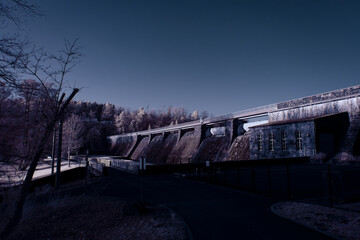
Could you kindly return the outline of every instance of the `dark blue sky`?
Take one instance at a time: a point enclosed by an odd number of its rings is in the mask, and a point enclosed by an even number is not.
[[[148,105],[150,109],[161,109],[168,106],[183,106],[190,112],[196,109],[200,111],[206,110],[215,115],[220,115],[303,96],[360,84],[360,1],[303,0],[265,1],[185,1],[165,0],[161,1],[147,0],[141,1],[131,0],[127,1],[69,0],[56,1],[38,0],[39,5],[47,17],[39,17],[30,21],[23,31],[28,33],[35,43],[52,51],[62,49],[64,37],[70,39],[80,38],[81,44],[85,46],[83,50],[84,58],[70,76],[78,87],[84,87],[77,97],[78,100],[108,102],[133,109]]]

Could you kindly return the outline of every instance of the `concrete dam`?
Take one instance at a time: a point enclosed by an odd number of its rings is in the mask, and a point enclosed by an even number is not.
[[[142,157],[146,157],[148,163],[160,165],[169,164],[179,164],[232,161],[266,159],[309,157],[322,153],[329,157],[341,152],[345,152],[354,155],[360,155],[360,85],[333,91],[241,111],[230,114],[154,129],[107,137],[107,154],[126,159],[138,160]]]

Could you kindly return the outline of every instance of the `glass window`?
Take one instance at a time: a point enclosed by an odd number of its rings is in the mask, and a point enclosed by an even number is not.
[[[295,131],[296,145],[296,150],[298,151],[302,150],[302,136],[300,131]]]
[[[269,135],[269,149],[270,151],[274,151],[274,135],[275,134],[271,133]]]
[[[281,132],[281,143],[282,151],[287,151],[287,136],[285,132]]]
[[[258,134],[257,138],[258,136],[258,151],[262,151],[263,149],[263,139],[262,134]]]

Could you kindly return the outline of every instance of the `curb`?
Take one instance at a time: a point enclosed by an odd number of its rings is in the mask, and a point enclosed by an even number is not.
[[[188,232],[189,238],[190,236],[189,240],[194,240],[190,229],[186,222],[184,220],[177,212],[166,206],[162,204],[161,204],[157,206],[160,206],[166,209],[171,212],[175,213],[176,215],[181,221],[184,224],[187,234]]]
[[[286,202],[278,202],[280,203],[273,204],[270,208],[273,214],[277,215],[278,217],[282,218],[291,222],[302,226],[308,228],[312,230],[323,234],[334,239],[339,240],[344,240],[344,239],[337,236],[333,235],[329,233],[318,229],[309,225],[304,224],[290,218],[284,216],[277,212],[276,207],[277,206],[282,204]]]

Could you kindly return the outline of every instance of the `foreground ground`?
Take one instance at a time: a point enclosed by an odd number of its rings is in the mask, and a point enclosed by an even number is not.
[[[232,239],[240,237],[246,239],[332,239],[332,237],[344,239],[360,239],[360,209],[353,208],[357,204],[337,206],[342,208],[328,208],[316,205],[291,202],[278,204],[273,200],[235,190],[174,177],[169,175],[137,176],[114,171],[110,175],[88,185],[84,194],[74,198],[64,198],[60,201],[54,201],[50,204],[34,207],[30,204],[25,212],[25,217],[11,239],[189,239],[190,235],[181,218],[168,208],[173,209],[186,221],[195,239]],[[148,211],[141,215],[136,204],[141,199],[148,204]],[[299,225],[274,215],[271,210],[281,216],[301,224]],[[331,234],[329,236],[317,233],[314,229]],[[159,207],[159,203],[167,208]]]
[[[342,204],[332,208],[312,204],[296,202],[282,202],[277,204],[273,205],[272,209],[274,213],[280,216],[313,229],[320,231],[340,239],[356,240],[360,239],[360,203]]]
[[[85,184],[80,183],[81,189],[78,184],[67,189],[60,189],[60,191],[51,191],[51,194],[40,194],[34,193],[30,195],[30,199],[25,206],[23,218],[12,234],[8,239],[27,239],[31,240],[50,239],[60,240],[71,239],[147,239],[175,239],[182,240],[191,239],[191,236],[186,225],[183,221],[174,211],[162,206],[148,205],[144,208],[142,205],[135,201],[124,200],[123,198],[118,198],[90,195],[83,193],[78,196],[69,196],[74,194],[73,189],[78,194],[85,190],[81,187]],[[6,219],[5,212],[2,208],[2,219]]]
[[[183,218],[188,225],[194,239],[308,239],[332,239],[332,238],[307,228],[278,217],[272,213],[271,206],[276,203],[274,200],[255,195],[245,193],[241,191],[175,177],[171,175],[159,175],[139,176],[109,171],[109,176],[96,183],[97,184],[96,191],[98,195],[119,198],[125,197],[134,200],[142,199],[149,204],[160,204],[172,209]]]

